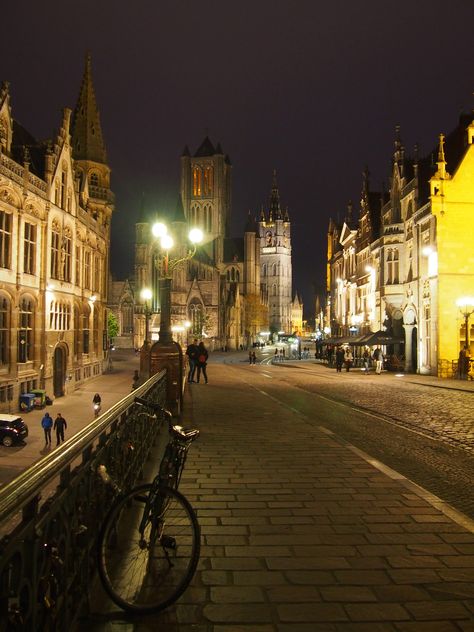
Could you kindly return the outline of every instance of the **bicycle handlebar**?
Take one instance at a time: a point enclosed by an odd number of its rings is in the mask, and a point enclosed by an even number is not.
[[[159,412],[163,414],[170,419],[172,418],[172,413],[164,408],[159,404],[152,402],[140,397],[135,397],[134,402],[142,406],[149,408],[155,412]]]

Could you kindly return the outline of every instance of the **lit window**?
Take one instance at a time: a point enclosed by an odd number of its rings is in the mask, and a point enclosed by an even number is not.
[[[12,224],[11,214],[5,213],[4,211],[0,211],[0,267],[5,268],[10,268],[11,246],[11,222]]]

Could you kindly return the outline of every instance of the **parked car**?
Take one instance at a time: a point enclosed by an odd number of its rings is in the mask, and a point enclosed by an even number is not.
[[[0,414],[0,443],[4,446],[9,447],[16,443],[24,440],[28,435],[28,428],[21,417],[14,415],[4,414]]]

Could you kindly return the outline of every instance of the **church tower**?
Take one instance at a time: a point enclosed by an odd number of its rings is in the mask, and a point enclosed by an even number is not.
[[[181,194],[185,216],[189,227],[200,227],[205,234],[206,246],[206,252],[213,262],[218,266],[224,261],[224,239],[229,236],[231,204],[231,175],[232,167],[229,157],[223,153],[219,142],[215,148],[207,135],[192,157],[186,145],[181,160]]]
[[[261,246],[261,282],[265,285],[268,296],[270,332],[275,333],[281,331],[291,334],[292,281],[291,240],[290,223],[288,211],[281,209],[276,173],[274,169],[269,209],[265,211],[262,207],[259,224],[259,230]]]

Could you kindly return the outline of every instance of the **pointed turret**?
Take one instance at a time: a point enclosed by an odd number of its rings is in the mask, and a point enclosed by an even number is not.
[[[270,215],[271,219],[282,219],[282,214],[280,204],[280,199],[278,186],[277,181],[277,176],[276,169],[274,169],[272,179],[272,189],[270,201]]]
[[[263,203],[261,206],[260,215],[260,222],[264,222],[266,221],[266,217]]]
[[[79,96],[73,117],[72,136],[73,157],[77,160],[85,160],[105,164],[107,163],[106,149],[103,140],[99,114],[92,80],[91,63],[91,57],[89,53],[86,57],[86,63]]]
[[[185,146],[182,153],[182,157],[190,157],[190,151],[188,145],[185,145]]]

